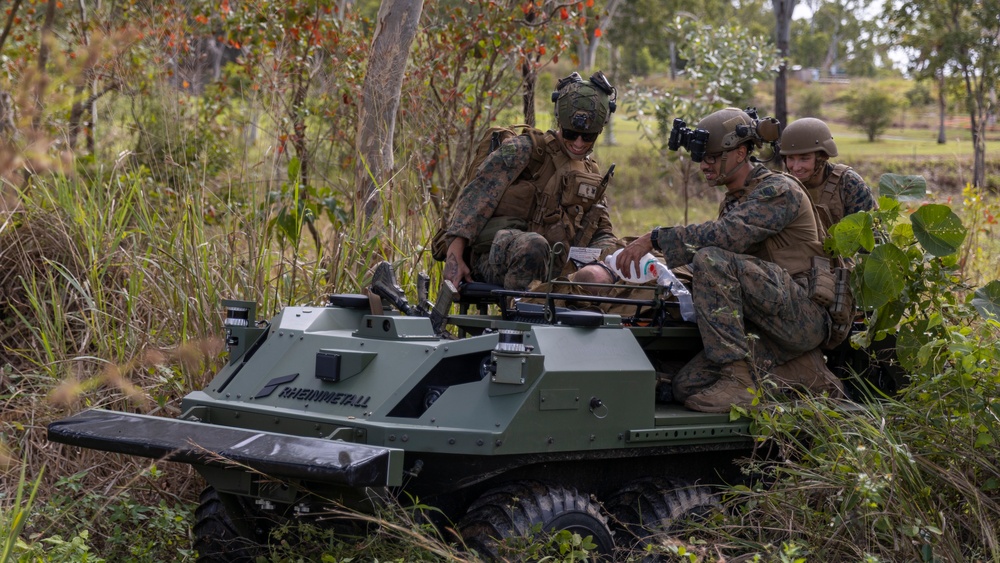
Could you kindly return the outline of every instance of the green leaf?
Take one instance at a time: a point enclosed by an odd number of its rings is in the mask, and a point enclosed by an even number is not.
[[[861,307],[871,309],[880,307],[899,296],[904,287],[909,261],[904,253],[899,248],[892,244],[883,244],[875,248],[870,255],[865,256],[854,272],[858,278],[853,285],[860,290],[856,296]]]
[[[289,160],[287,168],[288,178],[289,182],[294,183],[298,181],[301,168],[301,163],[299,157],[294,157]]]
[[[874,247],[873,217],[866,212],[859,212],[847,216],[831,227],[830,234],[833,239],[833,248],[839,255],[850,256],[862,248],[870,252]]]
[[[926,198],[926,181],[923,176],[917,175],[905,175],[890,173],[886,173],[880,177],[878,189],[881,196],[890,197],[899,201],[919,201]]]
[[[971,303],[982,316],[987,319],[1000,317],[1000,281],[996,280],[990,282],[985,286],[976,290]]]
[[[941,327],[929,328],[927,320],[917,320],[913,322],[906,323],[899,327],[896,350],[898,359],[903,369],[909,373],[939,373],[943,368],[945,359],[941,353],[943,332]]]
[[[896,327],[899,323],[906,309],[906,305],[898,300],[892,300],[877,310],[870,322],[871,330],[875,332],[884,331],[888,331]]]
[[[897,217],[901,207],[900,203],[895,199],[883,195],[878,198],[878,211],[888,219],[894,219]]]
[[[890,234],[890,241],[898,247],[906,247],[912,245],[915,241],[913,225],[906,223],[902,223],[895,226]]]
[[[921,207],[910,216],[916,238],[926,251],[935,256],[947,256],[958,251],[967,233],[967,229],[963,226],[960,218],[946,205],[930,204]]]

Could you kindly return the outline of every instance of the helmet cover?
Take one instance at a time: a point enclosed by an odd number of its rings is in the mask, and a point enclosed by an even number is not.
[[[821,120],[814,118],[802,118],[793,122],[786,127],[781,137],[781,146],[780,155],[796,155],[817,152],[824,152],[829,157],[835,157],[839,154],[829,127]]]
[[[745,111],[731,107],[713,113],[705,117],[697,124],[696,129],[704,129],[710,133],[705,152],[709,154],[715,154],[734,149],[750,140],[755,146],[759,146],[760,142],[754,134],[756,125],[751,117]]]
[[[557,122],[560,128],[585,133],[600,133],[606,123],[611,112],[609,106],[610,96],[591,81],[583,81],[578,73],[574,73],[560,81],[560,87],[554,95]]]

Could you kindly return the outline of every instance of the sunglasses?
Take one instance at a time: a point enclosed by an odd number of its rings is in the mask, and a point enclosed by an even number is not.
[[[574,141],[581,136],[585,143],[586,142],[590,143],[595,141],[599,135],[599,133],[583,133],[566,129],[562,129],[562,138],[567,141]]]
[[[716,163],[723,153],[718,153],[710,155],[707,154],[702,157],[702,162],[709,165],[713,165]]]

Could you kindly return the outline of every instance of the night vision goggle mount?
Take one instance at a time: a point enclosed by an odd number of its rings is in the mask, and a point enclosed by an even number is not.
[[[617,103],[617,90],[609,81],[602,71],[596,71],[589,79],[590,83],[609,97],[609,110],[612,114],[616,111]],[[560,92],[566,85],[573,83],[579,83],[584,81],[577,71],[569,75],[569,76],[562,78],[557,82],[556,89],[551,95],[552,102],[556,102],[559,98]]]
[[[751,124],[738,124],[733,132],[739,140],[752,140],[756,147],[760,147],[765,143],[772,146],[772,157],[766,160],[761,160],[751,156],[754,161],[765,162],[772,160],[778,153],[777,145],[780,138],[780,122],[772,117],[760,118],[755,107],[748,107],[743,111],[751,118]],[[704,129],[690,129],[682,119],[675,118],[668,140],[668,149],[675,152],[681,147],[686,148],[691,154],[692,161],[701,163],[706,153],[710,136],[710,132]]]
[[[686,122],[679,118],[674,118],[673,125],[668,140],[668,149],[672,151],[676,151],[681,147],[687,148],[691,155],[691,159],[695,162],[701,162],[706,153],[707,145],[710,134],[706,129],[697,129],[693,130],[687,127]]]

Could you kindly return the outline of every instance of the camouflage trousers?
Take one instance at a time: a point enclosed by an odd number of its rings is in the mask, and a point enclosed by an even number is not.
[[[472,277],[478,281],[500,285],[506,289],[517,290],[527,289],[534,280],[546,281],[550,248],[545,238],[540,234],[513,229],[503,229],[496,232],[489,252],[472,258]]]
[[[746,360],[758,370],[780,365],[820,346],[825,340],[830,328],[830,321],[826,310],[809,299],[807,289],[776,264],[743,254],[739,254],[709,246],[696,252],[692,265],[694,277],[692,293],[704,350],[697,355],[673,378],[674,399],[682,402],[687,398],[710,386],[718,379],[723,365],[739,360]]]

